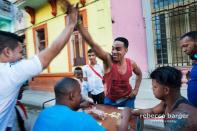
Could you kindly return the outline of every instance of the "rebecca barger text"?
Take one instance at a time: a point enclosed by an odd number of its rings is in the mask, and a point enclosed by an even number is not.
[[[146,114],[142,114],[141,113],[140,118],[144,119],[148,119],[151,120],[149,119],[156,120],[172,120],[183,119],[187,119],[189,115],[184,113],[180,113],[172,114],[174,113],[170,114],[171,113],[163,114],[154,114],[144,113]]]

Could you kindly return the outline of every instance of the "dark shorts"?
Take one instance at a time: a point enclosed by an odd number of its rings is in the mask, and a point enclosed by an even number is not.
[[[91,95],[94,102],[94,103],[99,104],[103,104],[104,102],[104,92],[100,93],[96,95]]]
[[[109,105],[117,107],[124,107],[135,108],[134,103],[136,97],[126,98],[124,98],[126,99],[120,102],[121,101],[114,101],[107,97],[105,97],[104,102],[105,105]]]

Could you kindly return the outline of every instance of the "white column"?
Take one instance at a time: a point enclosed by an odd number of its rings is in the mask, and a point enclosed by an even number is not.
[[[150,0],[142,0],[143,16],[145,21],[146,37],[147,51],[148,67],[148,71],[150,72],[154,70],[155,68],[156,63],[155,60],[155,54],[154,47],[153,36],[152,23],[151,8],[151,4]]]

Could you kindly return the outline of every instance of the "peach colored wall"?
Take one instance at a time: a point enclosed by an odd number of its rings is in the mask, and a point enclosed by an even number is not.
[[[145,28],[145,25],[143,16],[143,12],[141,0],[124,0],[124,3],[123,0],[111,0],[111,8],[112,18],[114,22],[112,25],[113,38],[120,36],[126,37],[129,41],[130,44],[129,47],[128,51],[127,56],[128,57],[134,60],[140,67],[144,74],[148,72],[147,51],[146,40]]]

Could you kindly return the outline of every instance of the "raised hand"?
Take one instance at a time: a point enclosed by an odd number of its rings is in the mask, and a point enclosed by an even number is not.
[[[67,11],[68,12],[67,19],[67,25],[70,25],[75,26],[77,24],[78,16],[78,4],[74,7],[73,5],[72,7],[68,6],[69,7]]]

